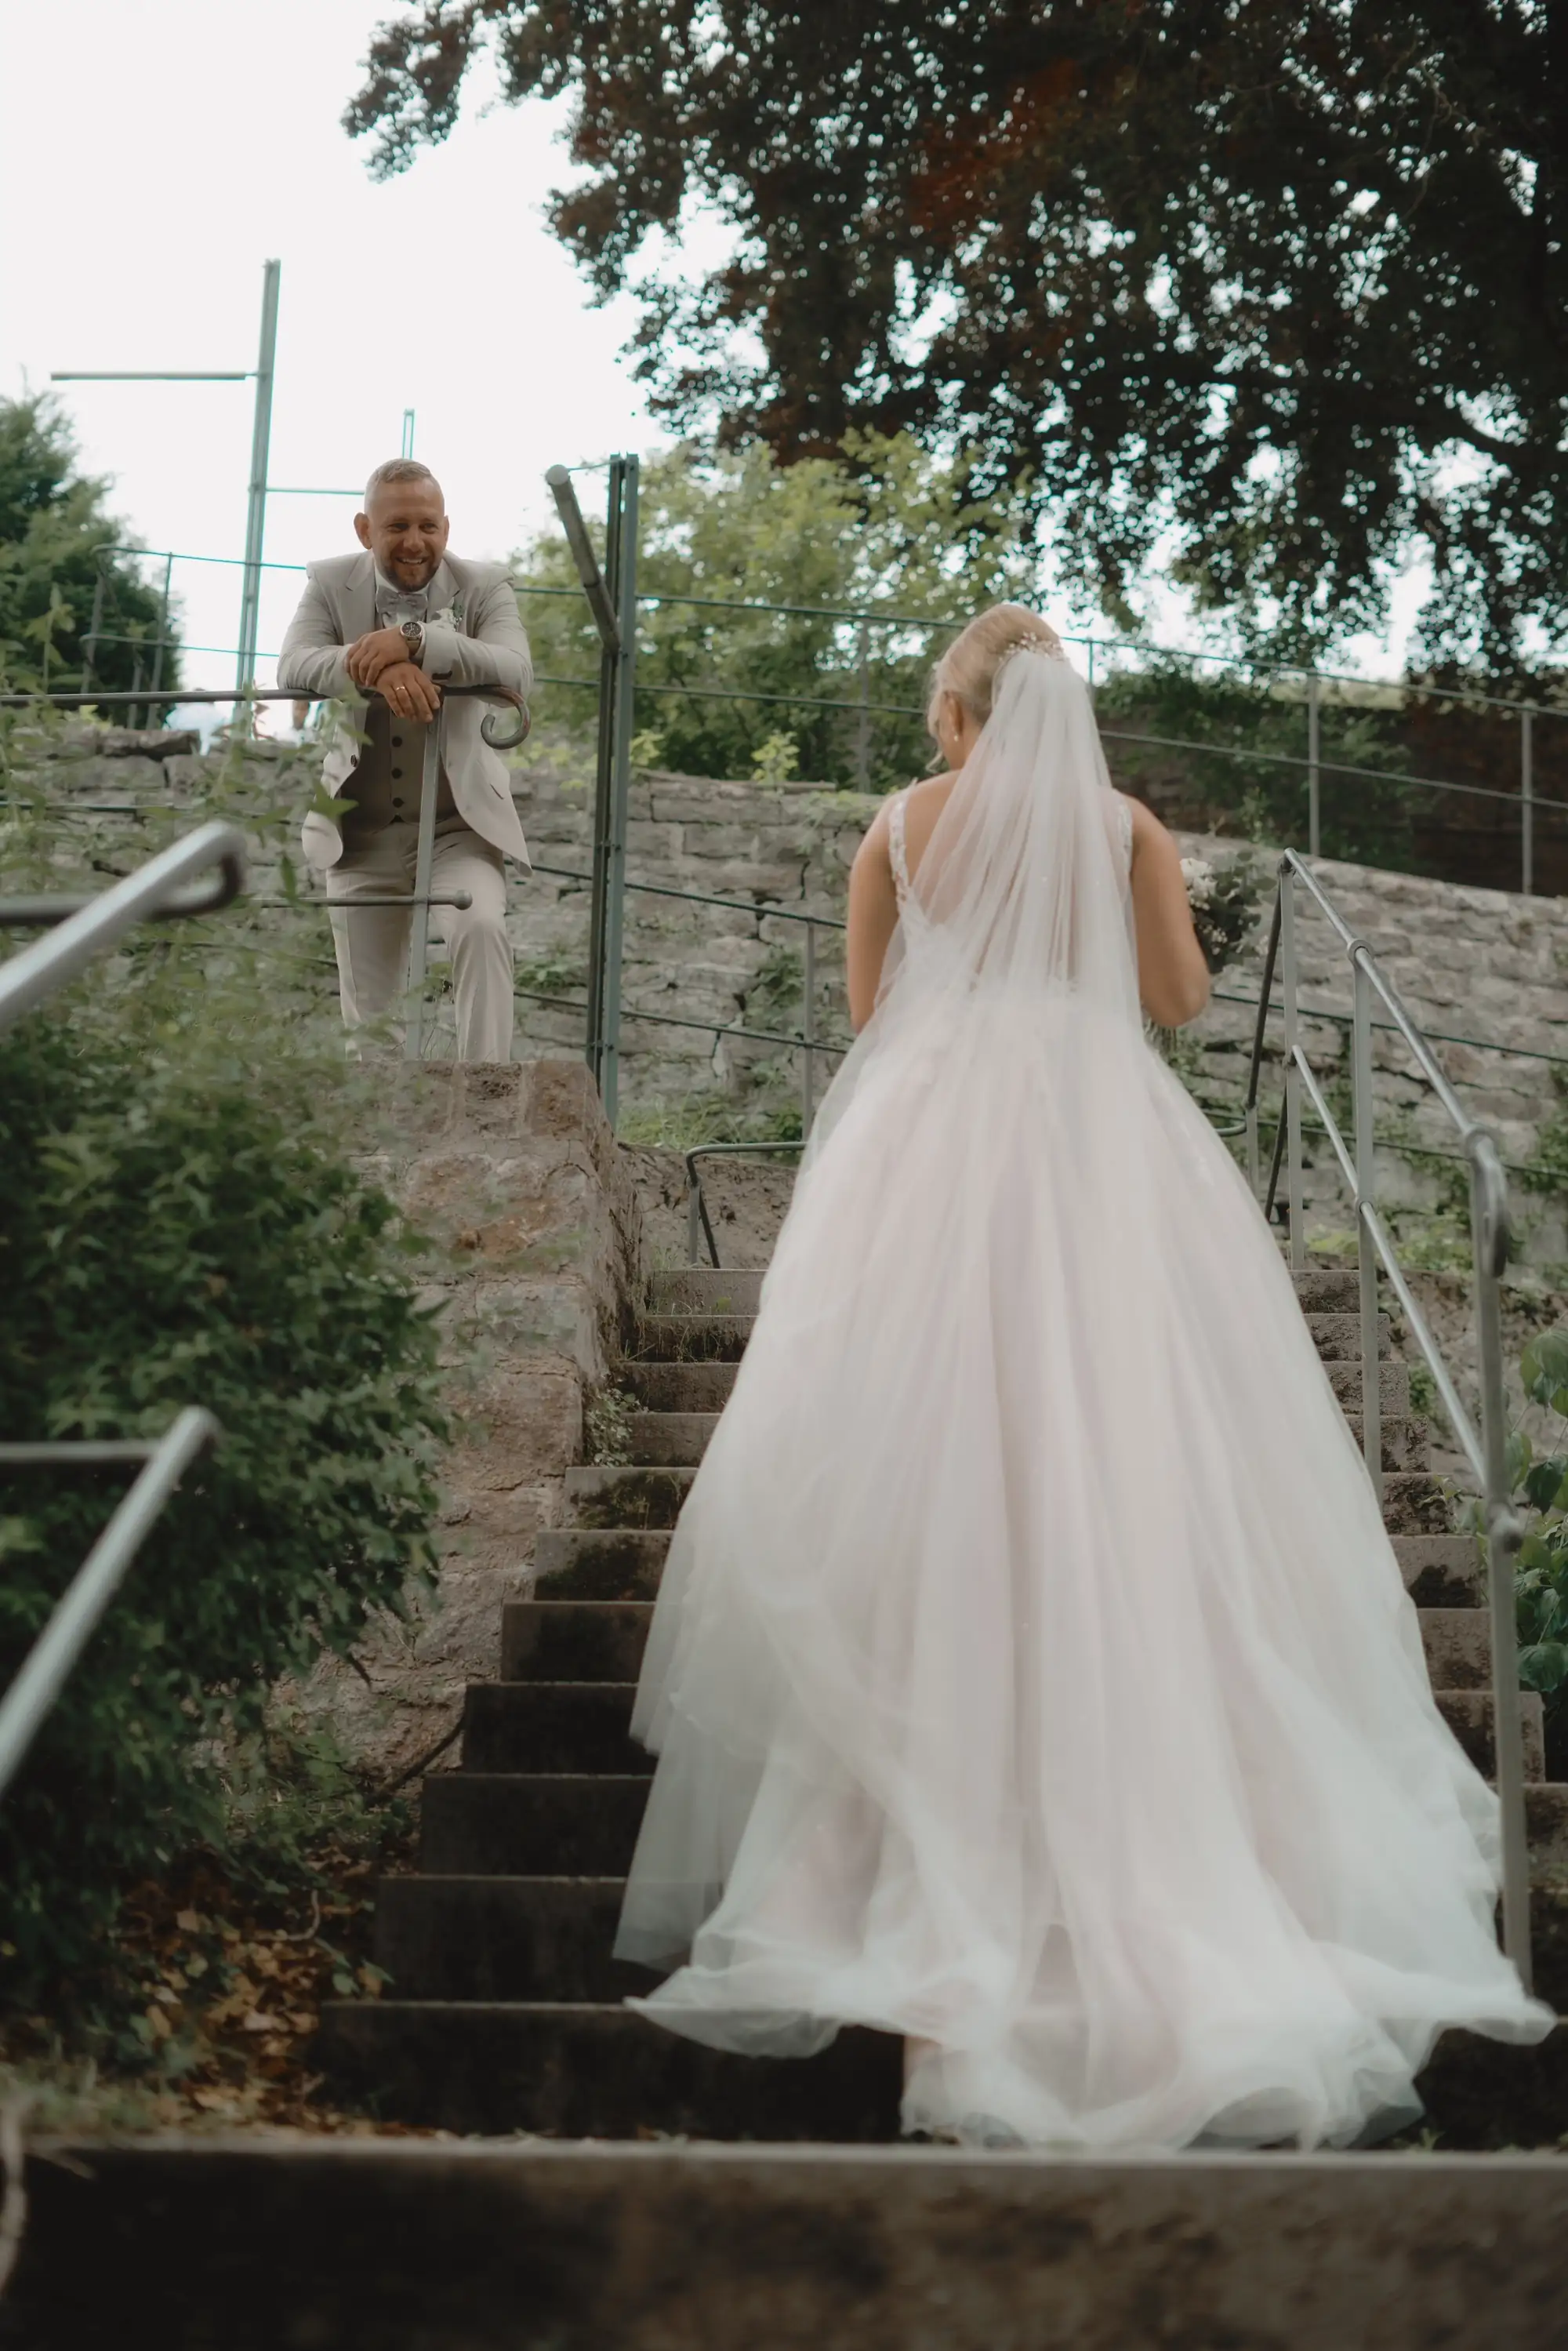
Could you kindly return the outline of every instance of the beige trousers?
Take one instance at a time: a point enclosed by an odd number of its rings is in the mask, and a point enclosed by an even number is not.
[[[456,817],[437,823],[434,846],[432,892],[468,892],[474,904],[467,910],[433,904],[427,911],[430,929],[450,954],[455,999],[458,1059],[465,1061],[508,1061],[511,1057],[514,1015],[512,954],[504,925],[506,890],[501,853]],[[415,821],[396,821],[344,853],[327,876],[344,1020],[350,1029],[382,1015],[398,1000],[405,985],[411,920],[427,918],[423,908],[374,908],[351,913],[356,898],[413,893],[418,829]]]

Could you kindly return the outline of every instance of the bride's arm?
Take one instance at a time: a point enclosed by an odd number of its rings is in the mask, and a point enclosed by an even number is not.
[[[847,946],[847,990],[852,1027],[857,1034],[866,1026],[874,1008],[884,959],[897,920],[897,907],[889,856],[887,811],[885,806],[878,814],[861,844],[852,868],[849,889]]]
[[[1133,818],[1131,879],[1141,999],[1147,1015],[1160,1025],[1175,1029],[1195,1019],[1209,1002],[1210,982],[1207,963],[1196,935],[1177,848],[1170,834],[1145,804],[1129,799]]]

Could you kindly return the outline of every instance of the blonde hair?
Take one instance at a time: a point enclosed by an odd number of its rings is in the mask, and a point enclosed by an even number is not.
[[[934,667],[926,725],[934,733],[937,702],[944,693],[954,695],[981,725],[990,716],[997,673],[1004,655],[1020,645],[1037,643],[1054,650],[1060,643],[1055,632],[1040,617],[1016,602],[1003,602],[988,609],[969,623],[942,655]]]

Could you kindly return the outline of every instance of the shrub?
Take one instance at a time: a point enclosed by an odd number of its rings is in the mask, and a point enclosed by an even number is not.
[[[1538,1454],[1522,1430],[1511,1438],[1510,1468],[1518,1499],[1531,1514],[1517,1562],[1516,1581],[1521,1682],[1542,1694],[1552,1744],[1568,1720],[1568,1453],[1560,1447]],[[1561,1417],[1568,1414],[1568,1332],[1555,1331],[1541,1334],[1525,1349],[1521,1367],[1526,1395]]]
[[[222,1851],[232,1813],[225,1762],[256,1736],[276,1680],[353,1645],[371,1611],[397,1608],[429,1564],[436,1448],[443,1434],[434,1322],[419,1301],[397,1209],[351,1163],[343,1068],[255,998],[243,956],[229,970],[173,932],[152,935],[50,1011],[0,1036],[0,1427],[8,1440],[161,1434],[182,1405],[204,1404],[223,1425],[223,1443],[193,1471],[146,1543],[0,1810],[0,1982],[10,2003],[62,2005],[93,1979],[121,1886],[204,1839]],[[11,1471],[0,1518],[0,1684],[6,1684],[114,1505],[123,1477],[31,1468]]]

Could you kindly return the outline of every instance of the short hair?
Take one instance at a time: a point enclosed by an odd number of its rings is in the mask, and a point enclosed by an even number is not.
[[[429,482],[440,492],[440,485],[431,469],[422,462],[410,457],[399,456],[378,465],[368,477],[364,494],[364,508],[368,511],[378,487],[406,482]]]

